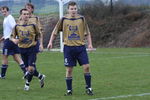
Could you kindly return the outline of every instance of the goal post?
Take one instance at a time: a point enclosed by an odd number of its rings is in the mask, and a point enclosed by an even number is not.
[[[63,6],[63,5],[69,2],[71,0],[55,0],[59,2],[59,18],[61,19],[63,16],[63,11],[64,13]],[[64,48],[63,39],[63,34],[64,33],[60,32],[60,52],[63,52],[63,46]]]

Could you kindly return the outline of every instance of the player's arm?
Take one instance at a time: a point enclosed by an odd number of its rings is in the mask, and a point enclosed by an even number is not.
[[[91,32],[90,34],[89,28],[84,18],[85,31],[85,35],[87,39],[88,43],[88,49],[91,50],[93,49],[92,41],[91,36]]]
[[[40,41],[39,39],[40,43],[40,51],[43,51],[43,35],[40,31]]]
[[[14,42],[16,44],[18,44],[19,40],[19,37],[16,30],[16,25],[13,29],[12,34],[10,40]]]
[[[41,42],[42,39],[39,28],[36,24],[34,24],[35,28],[36,35],[36,39],[39,40],[40,44],[43,44],[42,40]]]
[[[86,37],[87,37],[88,43],[88,49],[91,50],[93,49],[92,41],[90,32]]]
[[[0,40],[0,42],[4,41],[4,37],[1,37]]]
[[[37,16],[37,24],[39,29],[40,35],[40,41],[39,39],[40,43],[40,51],[43,51],[43,29],[39,18]]]
[[[48,49],[51,49],[53,46],[53,42],[57,35],[59,31],[62,31],[62,20],[63,19],[59,20],[54,29],[52,32],[49,42],[47,46]]]

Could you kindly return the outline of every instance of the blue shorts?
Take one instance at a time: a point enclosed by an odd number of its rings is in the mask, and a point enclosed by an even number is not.
[[[68,67],[71,67],[76,66],[78,60],[79,65],[81,66],[85,64],[89,64],[89,61],[87,53],[86,48],[83,44],[83,46],[66,46],[65,44],[64,49],[64,65]]]
[[[25,65],[25,67],[31,66],[35,67],[36,59],[37,55],[37,51],[38,51],[36,46],[33,46],[29,48],[20,48],[21,57]]]
[[[3,50],[3,55],[9,55],[20,54],[20,51],[18,46],[10,40],[9,39],[5,39],[4,41]]]

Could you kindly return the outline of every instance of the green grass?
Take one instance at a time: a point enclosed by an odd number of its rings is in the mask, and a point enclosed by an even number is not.
[[[78,66],[74,68],[73,77],[73,95],[68,97],[63,96],[66,91],[65,80],[65,68],[63,65],[63,54],[58,52],[44,52],[38,55],[37,66],[39,71],[47,76],[45,82],[45,87],[41,89],[39,85],[39,82],[36,77],[32,80],[29,91],[23,91],[24,83],[26,83],[22,79],[22,74],[21,70],[15,62],[14,63],[11,56],[10,58],[9,67],[7,72],[7,76],[5,80],[0,79],[0,100],[88,100],[98,98],[103,98],[124,95],[133,95],[146,93],[150,93],[150,48],[102,48],[95,51],[89,53],[90,62],[91,66],[92,80],[92,84],[94,91],[95,96],[87,96],[84,89],[85,85],[82,67]],[[150,95],[146,95],[144,96],[133,96],[125,98],[121,98],[109,99],[110,100],[150,100]],[[99,100],[101,99],[96,99]]]

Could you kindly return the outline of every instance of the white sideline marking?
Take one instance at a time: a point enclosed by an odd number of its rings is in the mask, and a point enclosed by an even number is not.
[[[149,55],[150,53],[146,52],[93,52],[91,53],[102,54],[125,54],[123,55],[130,54],[144,54],[142,55],[146,54],[144,55]]]
[[[139,97],[142,96],[150,95],[150,93],[144,93],[140,94],[136,94],[124,95],[117,96],[107,97],[100,98],[90,99],[88,100],[105,100],[112,99],[125,98],[137,96]]]
[[[128,58],[141,57],[150,56],[150,55],[136,55],[134,56],[119,56],[107,57],[105,58],[117,58],[115,59],[120,58]]]
[[[121,59],[128,58],[141,57],[150,56],[150,55],[137,55],[133,56],[117,56],[102,58],[105,59],[109,59],[110,58],[115,59],[119,59],[123,58]],[[10,61],[8,61],[14,63],[16,61],[12,60]],[[49,63],[47,62],[39,62],[42,63]]]

